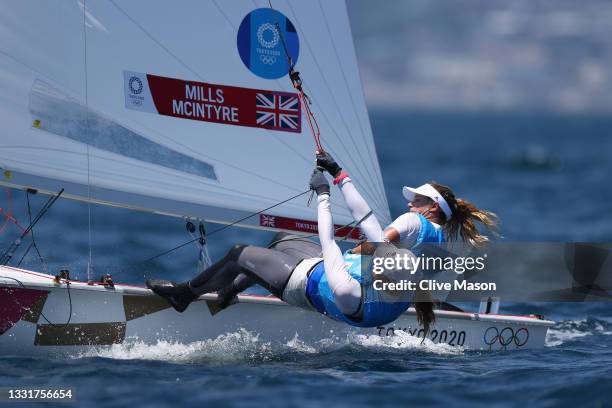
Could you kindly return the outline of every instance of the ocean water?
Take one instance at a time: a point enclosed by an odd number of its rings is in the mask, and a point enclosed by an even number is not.
[[[214,340],[185,344],[161,343],[151,346],[136,342],[101,348],[64,359],[5,356],[0,357],[0,387],[56,385],[74,386],[81,406],[318,406],[325,404],[332,406],[612,406],[612,312],[609,303],[542,303],[538,304],[502,304],[502,313],[539,313],[556,321],[542,349],[510,352],[482,353],[421,341],[401,332],[396,337],[356,336],[343,340],[308,344],[296,339],[284,344],[263,342],[255,333],[244,331],[226,334]],[[386,112],[372,112],[372,123],[392,216],[401,215],[406,205],[401,196],[401,185],[419,185],[431,179],[450,185],[458,195],[497,213],[502,219],[502,236],[509,241],[610,241],[612,237],[612,183],[612,118],[596,117],[517,116]],[[96,275],[110,272],[117,281],[139,283],[148,277],[189,278],[195,271],[196,246],[189,246],[152,262],[141,261],[188,239],[182,220],[95,206],[92,210],[92,253]],[[59,200],[35,229],[36,239],[50,273],[67,267],[75,277],[84,278],[89,253],[86,204]],[[218,257],[234,242],[264,244],[272,234],[246,230],[223,233],[210,240],[212,258]],[[14,216],[26,224],[25,195],[14,190],[11,195]],[[33,253],[23,260],[22,267],[45,270]],[[0,236],[2,248],[14,239],[16,231],[8,227]],[[38,209],[46,198],[33,196],[31,205]]]

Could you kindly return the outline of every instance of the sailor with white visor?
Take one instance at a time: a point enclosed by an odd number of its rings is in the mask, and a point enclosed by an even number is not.
[[[404,186],[402,190],[403,195],[407,200],[410,211],[402,215],[396,219],[387,227],[386,232],[391,242],[400,242],[408,247],[414,248],[423,242],[431,242],[440,243],[445,241],[444,233],[441,226],[442,222],[441,217],[444,221],[452,219],[453,212],[449,204],[439,191],[428,183],[416,188]]]
[[[480,209],[465,199],[457,198],[450,188],[444,185],[432,181],[417,188],[404,186],[402,190],[403,195],[408,201],[408,212],[400,216],[391,223],[385,231],[386,237],[392,242],[401,242],[406,245],[413,246],[425,242],[430,242],[426,238],[431,232],[431,227],[443,232],[445,241],[457,241],[458,239],[472,246],[478,247],[488,242],[489,238],[478,230],[476,222],[480,223],[490,232],[495,233],[498,221],[497,217],[494,213]]]
[[[417,194],[431,198],[435,202],[439,204],[447,219],[451,219],[453,211],[452,210],[448,203],[440,193],[430,184],[425,184],[417,188],[413,188],[404,186],[402,191],[405,198],[409,201],[413,200]]]
[[[380,242],[402,243],[406,247],[418,253],[420,244],[425,242],[436,243],[460,240],[472,246],[480,246],[488,242],[489,238],[478,230],[476,222],[480,223],[488,230],[494,234],[498,221],[494,213],[480,209],[465,199],[457,198],[449,187],[432,181],[417,188],[403,187],[403,195],[408,201],[408,211],[395,219],[382,233],[381,239],[371,239],[373,229],[367,216],[371,211],[368,205],[355,188],[348,188],[343,185],[350,179],[329,153],[323,151],[317,155],[317,165],[335,177],[334,184],[338,184],[354,220],[361,220],[365,217],[360,227],[365,233],[369,241]],[[418,320],[427,328],[434,319],[433,306],[431,302],[414,302]],[[351,251],[356,254],[361,252],[361,245]]]

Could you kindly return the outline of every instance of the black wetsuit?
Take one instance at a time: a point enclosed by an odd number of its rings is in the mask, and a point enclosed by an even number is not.
[[[194,294],[199,295],[210,292],[221,291],[222,297],[229,299],[256,283],[261,285],[277,297],[281,298],[284,289],[294,269],[305,258],[321,258],[321,247],[316,243],[305,238],[281,232],[274,237],[268,248],[250,246],[236,245],[221,259],[189,282],[189,287]]]

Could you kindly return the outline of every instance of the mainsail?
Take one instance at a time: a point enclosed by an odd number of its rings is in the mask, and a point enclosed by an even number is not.
[[[19,188],[30,187],[49,193],[65,187],[64,197],[179,216],[197,217],[212,222],[229,223],[305,191],[314,165],[314,143],[297,95],[287,75],[287,52],[302,76],[321,130],[323,145],[350,173],[352,178],[382,224],[389,221],[390,216],[360,81],[345,3],[339,0],[276,1],[272,10],[266,1],[183,1],[179,2],[52,0],[4,2],[0,19],[0,184]],[[315,232],[316,214],[304,195],[240,223],[245,226]],[[353,220],[341,199],[334,199],[335,223],[346,224]]]

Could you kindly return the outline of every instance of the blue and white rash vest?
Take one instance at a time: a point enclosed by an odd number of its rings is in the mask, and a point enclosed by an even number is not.
[[[347,316],[340,311],[336,305],[333,292],[330,287],[325,273],[324,262],[317,264],[309,275],[306,291],[308,297],[317,311],[333,319],[338,320],[357,327],[374,327],[390,323],[398,318],[409,306],[411,302],[401,301],[394,302],[384,301],[381,297],[383,293],[374,289],[372,275],[368,267],[363,274],[361,260],[371,258],[357,254],[345,253],[344,260],[347,264],[349,274],[361,284],[362,290],[361,308],[362,314],[359,319]],[[422,215],[418,214],[423,224],[416,243],[411,249],[417,249],[418,245],[425,242],[440,243],[446,241],[441,228],[437,228]]]

